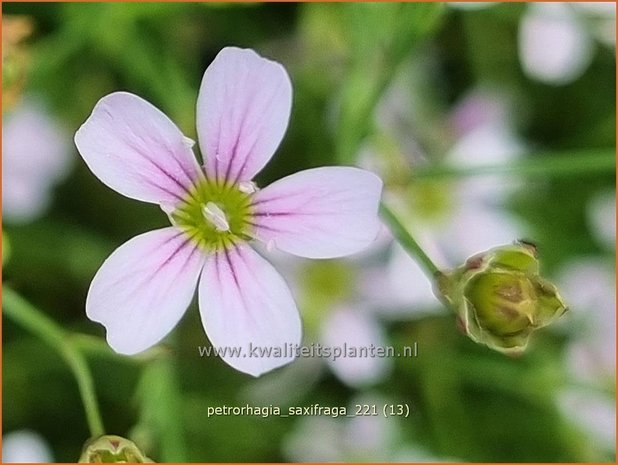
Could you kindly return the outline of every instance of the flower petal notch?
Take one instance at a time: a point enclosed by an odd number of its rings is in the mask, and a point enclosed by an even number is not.
[[[106,326],[109,345],[119,353],[136,354],[159,342],[178,322],[191,301],[199,280],[199,308],[205,331],[214,347],[240,347],[243,353],[222,355],[224,362],[255,377],[293,360],[281,354],[287,344],[301,343],[301,321],[294,299],[283,277],[251,247],[255,240],[266,242],[267,250],[275,248],[307,258],[328,258],[349,255],[365,248],[376,238],[379,228],[378,209],[383,182],[371,172],[351,167],[323,167],[296,173],[260,190],[252,180],[274,154],[288,126],[292,100],[292,86],[284,67],[251,51],[232,47],[223,49],[205,72],[197,102],[197,133],[205,165],[201,168],[192,152],[194,146],[166,116],[149,103],[132,94],[120,92],[103,97],[75,136],[76,145],[91,171],[108,186],[129,197],[159,205],[173,226],[146,233],[127,242],[112,254],[97,273],[90,288],[86,307],[89,318]],[[255,356],[252,347],[262,349]]]
[[[91,283],[86,303],[86,313],[90,319],[101,323],[106,327],[108,343],[116,352],[129,355],[144,351],[161,340],[177,324],[192,300],[204,260],[203,256],[189,238],[174,228],[166,228],[141,234],[122,245],[104,262]]]
[[[493,349],[508,354],[516,355],[523,352],[527,346],[531,334],[536,330],[550,324],[566,312],[567,308],[559,294],[557,288],[539,275],[539,264],[535,246],[525,242],[516,242],[515,244],[497,247],[469,258],[463,266],[439,276],[436,293],[444,302],[456,312],[463,331],[475,342],[484,344]]]

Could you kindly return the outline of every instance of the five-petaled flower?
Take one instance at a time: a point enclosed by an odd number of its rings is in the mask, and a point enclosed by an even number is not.
[[[300,316],[286,282],[250,244],[253,239],[291,254],[310,258],[332,258],[353,254],[373,242],[379,230],[378,207],[383,183],[375,174],[353,167],[324,167],[298,172],[259,190],[251,180],[273,156],[285,133],[291,111],[292,89],[288,74],[280,64],[260,57],[253,51],[230,47],[222,50],[205,72],[197,102],[197,131],[204,164],[200,166],[192,151],[193,143],[159,110],[134,94],[119,92],[103,97],[74,137],[78,149],[91,171],[106,185],[128,197],[162,206],[173,226],[141,234],[121,246],[105,261],[91,283],[86,304],[87,317],[106,326],[108,343],[117,353],[136,354],[156,344],[174,328],[191,301],[199,284],[199,308],[205,331],[214,347],[242,347],[242,354],[229,351],[221,357],[236,369],[257,376],[292,360],[273,349],[270,357],[251,357],[247,347],[279,348],[302,341]]]

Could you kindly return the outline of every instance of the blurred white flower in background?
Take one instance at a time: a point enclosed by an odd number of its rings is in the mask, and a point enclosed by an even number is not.
[[[521,186],[521,180],[513,177],[474,176],[436,184],[434,191],[423,189],[434,181],[415,183],[419,190],[393,192],[393,200],[406,225],[423,248],[439,267],[448,268],[460,265],[468,257],[498,245],[503,245],[528,236],[528,230],[524,224],[507,211],[505,203],[513,192]],[[451,111],[447,120],[455,138],[444,160],[447,165],[462,168],[510,163],[519,159],[527,149],[514,130],[508,97],[496,91],[483,88],[474,88],[460,99]],[[386,270],[365,268],[360,276],[362,288],[370,301],[379,305],[381,316],[416,318],[445,311],[434,296],[431,280],[399,244],[394,243],[390,249]],[[387,129],[387,123],[402,120],[401,102],[406,100],[401,94],[398,99],[388,99],[382,104],[381,120]],[[377,163],[381,154],[366,145],[361,156],[361,163],[374,169],[386,177],[388,168]],[[394,136],[406,150],[417,145],[409,142],[409,135],[404,132]],[[434,205],[429,203],[437,188],[439,201]],[[409,161],[401,170],[416,168],[414,162]]]
[[[583,73],[592,60],[592,39],[587,33],[584,26],[574,14],[570,6],[560,3],[533,3],[528,5],[520,23],[519,44],[520,60],[523,68],[527,75],[542,82],[561,84],[573,81]]]
[[[590,201],[587,212],[589,229],[593,238],[611,254],[612,258],[584,257],[569,262],[563,269],[559,277],[559,283],[563,294],[573,311],[570,319],[574,340],[568,348],[568,362],[570,370],[578,379],[593,383],[608,383],[615,388],[616,362],[616,270],[613,258],[616,239],[616,207],[615,190],[600,192]]]
[[[615,379],[616,355],[616,305],[615,266],[600,259],[590,257],[580,259],[567,264],[560,275],[557,282],[566,301],[572,309],[572,316],[569,320],[575,338],[568,349],[568,365],[571,373],[579,379],[595,383],[610,382]]]
[[[595,38],[605,45],[615,48],[616,42],[616,2],[612,1],[606,2],[575,2],[570,4],[583,18],[586,22],[589,28],[589,32],[593,34]]]
[[[333,462],[360,461],[384,461],[388,451],[389,442],[393,433],[394,423],[382,417],[356,417],[352,418],[342,417],[335,418],[326,416],[304,416],[299,419],[291,433],[284,440],[282,444],[285,457],[294,462]],[[355,412],[354,406],[352,402],[347,409],[352,409],[348,414]],[[379,400],[374,396],[370,396],[371,401]],[[368,443],[363,442],[370,436]],[[371,430],[371,435],[367,434],[367,430]],[[362,397],[363,402],[368,397]],[[358,403],[362,400],[358,398]]]
[[[384,344],[383,320],[420,318],[432,314],[439,314],[445,311],[434,295],[431,280],[423,271],[415,259],[411,258],[387,233],[372,250],[346,262],[354,271],[349,273],[356,278],[357,297],[334,305],[323,319],[318,340],[327,346]],[[411,202],[402,209],[409,214],[403,219],[418,241],[440,267],[447,268],[460,265],[468,257],[482,251],[528,236],[527,227],[505,209],[504,203],[520,184],[519,179],[477,176],[456,180],[438,187],[449,201],[432,209],[428,216],[423,207],[415,205],[415,192],[409,197]],[[444,162],[451,166],[465,168],[477,166],[506,164],[518,159],[525,152],[525,145],[517,136],[510,122],[511,117],[506,97],[498,93],[483,89],[474,89],[455,106],[449,120],[457,138]],[[335,375],[347,385],[358,388],[376,384],[390,373],[392,360],[383,358],[340,358],[335,361],[329,359],[328,364]],[[365,146],[362,164],[374,166],[377,154]],[[306,277],[306,272],[297,269],[285,276],[296,275],[297,279]],[[387,254],[387,264],[375,258],[380,254],[380,249]],[[382,118],[394,117],[386,108]],[[392,108],[393,112],[401,111],[400,107]]]
[[[526,144],[517,134],[513,122],[513,116],[507,96],[497,91],[483,88],[473,88],[456,103],[449,116],[449,120],[457,138],[447,154],[445,161],[450,165],[466,168],[471,168],[489,165],[504,165],[519,160],[527,149]],[[494,205],[506,199],[520,184],[519,179],[511,177],[476,176],[458,180],[456,198],[471,202]]]
[[[392,236],[383,226],[377,239],[370,247],[353,257],[309,263],[287,257],[275,251],[271,256],[272,261],[283,273],[290,287],[299,297],[299,307],[304,318],[305,329],[302,343],[305,347],[317,343],[328,350],[348,348],[383,347],[389,344],[383,326],[383,319],[399,318],[401,314],[398,306],[407,304],[393,295],[392,288],[387,276],[385,255],[392,243]],[[393,361],[385,357],[316,357],[312,359],[302,357],[296,363],[299,373],[292,367],[285,368],[263,382],[255,382],[247,394],[248,398],[268,403],[279,396],[279,388],[284,384],[289,387],[295,386],[301,378],[302,392],[326,374],[325,366],[343,383],[352,388],[363,388],[377,384],[390,374]],[[284,397],[294,397],[289,392]]]
[[[413,211],[407,223],[425,249],[432,251],[431,255],[440,267],[450,267],[457,266],[470,256],[495,246],[505,244],[528,235],[527,227],[506,209],[504,203],[520,184],[520,180],[511,176],[507,178],[488,175],[468,177],[451,182],[445,187],[448,198],[448,208],[441,214],[426,218],[419,212]],[[450,123],[457,138],[445,158],[445,164],[463,169],[472,167],[508,164],[520,158],[526,150],[525,144],[517,135],[510,122],[511,117],[506,98],[498,93],[480,88],[471,91],[456,104],[450,115]],[[405,256],[401,248],[395,246],[393,250],[392,267],[398,270],[392,274],[418,276],[418,265]],[[422,282],[417,284],[424,289],[421,299],[428,300],[431,289]],[[406,262],[409,269],[408,274],[403,270]]]
[[[608,250],[615,250],[616,240],[616,194],[615,190],[609,190],[596,195],[591,201],[587,210],[588,222],[588,226],[593,236],[599,244]]]
[[[28,430],[19,430],[5,434],[2,439],[2,463],[48,463],[53,462],[52,453],[44,438],[38,433]]]
[[[325,346],[333,348],[353,347],[357,348],[382,347],[386,346],[386,338],[382,326],[372,312],[361,306],[340,306],[328,314],[321,328],[321,340]],[[328,364],[335,375],[346,384],[353,387],[358,387],[377,383],[389,374],[392,368],[392,359],[383,357],[345,357],[335,358],[328,358]]]
[[[595,37],[607,44],[615,46],[615,3],[590,6],[587,2],[583,3],[536,2],[528,4],[521,20],[519,34],[519,55],[523,70],[529,77],[545,83],[557,85],[568,84],[581,76],[591,63],[594,55],[594,41]]]
[[[345,433],[345,425],[341,421],[321,416],[314,417],[308,416],[300,419],[296,427],[283,443],[284,453],[288,460],[295,462],[341,462],[345,460],[343,446],[340,442],[341,438]]]
[[[588,390],[571,388],[563,391],[559,396],[559,406],[566,417],[570,419],[575,426],[587,435],[587,439],[594,449],[605,448],[612,451],[615,448],[616,440],[616,409],[614,396],[605,395]]]
[[[50,203],[52,187],[66,176],[70,167],[70,138],[39,102],[25,100],[3,117],[2,158],[2,199],[3,219],[15,223],[21,223],[31,221],[43,213]]]
[[[436,309],[440,309],[441,305],[434,295],[431,280],[424,272],[418,263],[397,243],[393,242],[389,255],[386,272],[376,273],[372,285],[376,289],[371,293],[375,296],[376,302],[382,303],[385,315],[419,317],[435,313]],[[438,255],[438,250],[430,254],[433,258]],[[432,243],[427,238],[424,243]],[[378,300],[380,295],[383,300]],[[369,284],[365,286],[369,288]]]
[[[319,416],[313,417],[309,416],[300,418],[294,429],[283,442],[283,450],[285,457],[294,462],[416,462],[443,462],[448,461],[420,449],[414,444],[405,443],[397,417],[385,417],[380,414],[375,416],[361,416],[338,418]],[[375,406],[379,409],[385,404],[393,404],[393,401],[376,395],[370,394],[354,398],[346,412],[353,415],[356,411],[355,404]]]
[[[299,304],[305,320],[305,333],[303,337],[303,345],[319,344],[328,349],[387,347],[392,343],[387,338],[384,323],[394,321],[404,321],[434,312],[433,307],[441,308],[440,302],[433,296],[430,281],[417,266],[415,275],[410,276],[408,264],[402,271],[405,275],[398,275],[396,269],[391,270],[387,252],[393,247],[399,247],[384,228],[373,246],[358,255],[333,262],[327,261],[308,264],[275,254],[273,263],[283,270],[290,287],[301,297]],[[299,397],[295,393],[309,391],[310,387],[326,374],[325,366],[341,382],[352,388],[361,389],[376,385],[392,374],[393,360],[388,357],[342,357],[302,358],[292,367],[285,368],[262,382],[255,382],[247,392],[247,397],[257,402],[271,402],[275,399]]]

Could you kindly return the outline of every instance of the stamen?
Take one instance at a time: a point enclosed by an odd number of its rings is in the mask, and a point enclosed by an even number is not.
[[[225,214],[223,210],[213,202],[207,202],[202,208],[203,215],[210,223],[214,225],[216,230],[222,232],[231,230]]]
[[[192,148],[195,144],[195,141],[192,139],[185,136],[183,136],[183,145],[188,148]]]
[[[276,249],[276,245],[275,240],[271,238],[267,243],[266,246],[266,248],[268,252],[272,252]]]
[[[165,201],[160,203],[160,207],[162,210],[167,216],[170,222],[173,226],[177,226],[177,223],[173,215],[176,209],[176,205],[173,204]]]
[[[255,183],[251,181],[243,181],[238,184],[238,189],[239,191],[247,194],[251,194],[257,192],[258,189]]]
[[[187,194],[186,199],[177,205],[172,204],[164,204],[161,208],[165,211],[171,212],[170,222],[191,236],[191,239],[203,249],[209,252],[228,249],[238,242],[251,240],[252,227],[251,220],[251,195],[240,191],[237,184],[228,183],[221,179],[198,179]]]

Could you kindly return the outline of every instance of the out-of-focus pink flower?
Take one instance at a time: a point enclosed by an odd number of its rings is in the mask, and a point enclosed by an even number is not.
[[[197,130],[205,166],[200,167],[192,151],[193,144],[163,113],[136,95],[120,92],[103,97],[75,136],[76,145],[88,166],[106,185],[128,197],[161,205],[173,226],[139,235],[117,249],[104,263],[91,284],[86,305],[88,317],[106,326],[108,343],[119,353],[136,354],[157,343],[174,328],[189,304],[199,281],[199,306],[204,328],[212,344],[219,349],[239,347],[243,352],[220,351],[220,357],[236,369],[257,376],[291,361],[293,357],[272,350],[301,343],[301,326],[297,308],[287,284],[277,271],[249,245],[253,238],[272,248],[307,258],[329,258],[345,256],[362,250],[376,238],[380,226],[377,213],[383,182],[373,173],[353,167],[317,168],[296,173],[259,190],[251,180],[270,159],[283,138],[291,111],[292,89],[288,75],[282,65],[263,58],[252,51],[230,47],[222,50],[205,72],[197,102]],[[270,351],[253,356],[252,346]]]
[[[70,166],[68,135],[44,109],[40,103],[26,100],[3,118],[2,159],[2,182],[3,188],[2,197],[3,219],[16,223],[28,222],[42,214],[50,202],[52,187],[67,174]]]
[[[594,54],[594,35],[604,42],[615,46],[615,6],[607,8],[591,7],[587,3],[561,3],[540,2],[528,4],[521,20],[519,35],[519,55],[524,72],[534,79],[554,85],[566,84],[573,81],[583,74],[591,62]]]
[[[507,140],[514,139],[512,133],[508,129],[507,125],[508,109],[504,98],[498,93],[480,89],[474,89],[465,95],[460,99],[452,110],[449,116],[450,124],[455,130],[458,137],[462,138],[467,135],[473,134],[476,129],[496,127],[501,129],[499,136],[505,135]],[[519,150],[519,143],[515,142],[513,145]],[[504,144],[500,144],[501,153],[505,151],[503,147]],[[491,157],[491,152],[483,147],[483,152],[489,152]]]

